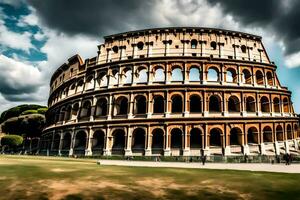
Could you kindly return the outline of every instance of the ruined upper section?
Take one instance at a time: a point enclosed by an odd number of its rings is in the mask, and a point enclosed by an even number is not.
[[[83,71],[88,67],[104,64],[137,59],[152,59],[164,57],[192,57],[204,59],[220,59],[245,61],[266,64],[271,64],[260,37],[255,35],[239,32],[219,29],[192,27],[176,27],[172,28],[164,28],[148,29],[117,34],[104,37],[105,43],[98,46],[99,51],[96,57],[83,61],[78,54],[68,59],[68,63],[61,65],[52,76],[50,85],[53,88],[62,81],[69,78],[64,76],[71,76]]]

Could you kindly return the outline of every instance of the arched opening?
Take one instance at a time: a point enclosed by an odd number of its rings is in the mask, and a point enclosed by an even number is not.
[[[72,113],[72,117],[73,119],[77,117],[79,109],[79,103],[75,103],[73,106]]]
[[[192,39],[194,40],[191,40],[191,49],[196,49],[197,47],[197,43],[198,43],[196,39]]]
[[[285,113],[289,113],[289,103],[288,98],[285,97],[283,100],[283,109]]]
[[[242,53],[246,53],[247,47],[244,45],[242,45],[241,48]]]
[[[264,143],[268,142],[272,142],[273,141],[272,138],[272,129],[268,126],[266,126],[263,130],[263,141]]]
[[[85,101],[83,104],[82,108],[81,109],[80,117],[83,118],[87,118],[91,116],[91,102],[89,101]]]
[[[190,135],[190,148],[202,148],[202,134],[201,130],[197,128],[193,128],[192,130],[191,128]]]
[[[164,133],[162,129],[157,128],[152,131],[152,153],[162,153],[162,151],[164,147]]]
[[[124,70],[123,84],[131,84],[132,82],[132,70],[127,68]]]
[[[96,109],[95,116],[106,116],[107,114],[107,102],[106,98],[101,98],[97,100],[96,105]]]
[[[128,101],[126,97],[119,97],[116,101],[115,103],[116,115],[126,115],[128,112]]]
[[[174,69],[173,67],[171,80],[175,82],[179,81],[183,81],[183,76],[181,68],[177,67],[175,67]]]
[[[264,83],[264,77],[262,72],[258,70],[257,72],[256,70],[256,83],[259,85],[263,85]]]
[[[189,72],[189,81],[192,82],[196,82],[200,81],[200,71],[198,67],[194,66],[192,67],[191,68]]]
[[[210,44],[210,45],[212,49],[212,50],[216,50],[217,48],[217,43],[214,41],[213,40]]]
[[[164,106],[165,108],[164,102],[164,98],[161,96],[155,96],[153,99],[154,103],[153,104],[153,112],[156,113],[164,113]]]
[[[190,97],[190,112],[193,113],[201,113],[201,98],[197,95],[193,95],[191,96]]]
[[[144,43],[140,41],[140,42],[137,43],[137,46],[138,50],[143,50],[144,44]]]
[[[283,129],[281,125],[278,125],[276,128],[276,140],[279,141],[284,141],[284,138]]]
[[[182,113],[183,109],[183,105],[182,98],[180,95],[174,95],[174,97],[173,95],[171,99],[172,101],[172,113]]]
[[[112,153],[115,154],[123,154],[124,149],[125,145],[125,132],[123,130],[119,129],[116,130],[112,133],[113,139]]]
[[[172,128],[171,135],[171,148],[177,148],[181,149],[182,147],[182,131],[178,128],[174,128],[173,130]]]
[[[209,112],[221,112],[221,101],[219,96],[217,95],[212,95],[211,97],[210,95],[209,102]]]
[[[96,131],[95,131],[93,135],[92,145],[92,149],[93,155],[100,154],[102,154],[104,146],[105,136],[104,132],[100,130]]]
[[[220,81],[219,76],[219,72],[217,68],[213,67],[209,68],[207,76],[208,81],[215,82]]]
[[[287,129],[287,138],[288,140],[292,140],[293,138],[292,128],[290,124],[288,124],[287,127],[286,131]]]
[[[140,95],[136,97],[135,100],[135,114],[144,114],[146,113],[146,109],[147,105],[146,104],[146,100],[145,96]]]
[[[230,98],[229,96],[228,105],[228,111],[231,112],[240,112],[240,104],[239,99],[235,96],[231,96]]]
[[[68,105],[65,113],[65,120],[67,121],[71,120],[72,114],[72,106],[70,105]]]
[[[275,97],[273,100],[274,112],[279,113],[280,111],[280,103],[279,98]]]
[[[257,128],[253,127],[250,127],[248,130],[247,137],[248,144],[258,144],[258,132]]]
[[[294,126],[294,136],[295,138],[299,137],[298,134],[298,127],[296,123]]]
[[[119,80],[119,74],[118,70],[113,70],[112,72],[112,76],[110,76],[109,84],[112,85],[117,85]]]
[[[222,145],[222,139],[221,134],[222,136],[222,131],[218,128],[213,128],[210,132],[210,146],[214,146],[221,147]]]
[[[252,83],[251,76],[251,72],[250,74],[249,70],[245,69],[242,71],[243,75],[242,78],[243,76],[242,82],[245,84],[251,84]]]
[[[71,144],[71,135],[68,131],[66,134],[65,132],[62,142],[62,147],[63,153],[62,151],[63,155],[65,151],[66,153],[69,152]]]
[[[266,74],[267,78],[267,81],[268,85],[273,86],[273,80],[272,73],[271,72],[267,72]]]
[[[242,145],[242,131],[238,128],[232,128],[230,132],[230,145]]]
[[[59,134],[55,134],[53,140],[52,152],[53,151],[58,151],[60,142],[60,135]]]
[[[246,111],[249,112],[255,112],[255,101],[253,97],[249,96],[246,98]]]
[[[87,137],[86,132],[82,131],[80,131],[76,133],[75,138],[75,142],[74,146],[75,154],[83,154],[85,153],[86,145],[86,143],[87,145],[86,140],[87,142],[86,135]]]
[[[98,77],[97,82],[100,87],[106,87],[107,85],[107,77],[106,73],[101,73]]]
[[[261,111],[266,113],[270,112],[269,99],[267,97],[263,96],[262,98],[261,96]]]
[[[85,89],[88,90],[95,88],[94,87],[94,77],[95,76],[91,75],[87,77],[86,80]]]
[[[136,128],[138,129],[135,129],[132,135],[132,151],[135,152],[141,152],[141,151],[143,152],[145,148],[146,135],[145,130],[141,128]]]
[[[148,79],[147,69],[146,71],[146,69],[142,69],[138,71],[138,78],[137,83],[147,83]]]
[[[161,68],[157,68],[155,71],[154,77],[154,81],[157,82],[164,82],[165,80],[165,74],[163,69]]]
[[[76,92],[79,92],[83,91],[83,87],[84,83],[83,79],[80,79],[77,84],[77,87]]]
[[[65,116],[66,108],[64,107],[62,107],[59,114],[59,121],[61,122],[65,120],[64,118]]]
[[[237,81],[237,75],[235,70],[231,68],[229,68],[226,73],[226,82],[231,83],[236,83]]]

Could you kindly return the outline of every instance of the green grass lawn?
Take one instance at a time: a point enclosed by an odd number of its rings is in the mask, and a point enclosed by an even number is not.
[[[6,200],[15,199],[124,199],[128,200],[133,199],[201,199],[205,200],[210,199],[259,199],[263,200],[268,199],[286,199],[290,200],[295,199],[300,199],[300,174],[292,174],[221,170],[193,169],[155,168],[133,167],[102,166],[96,164],[96,160],[43,157],[19,156],[0,156],[0,199]]]

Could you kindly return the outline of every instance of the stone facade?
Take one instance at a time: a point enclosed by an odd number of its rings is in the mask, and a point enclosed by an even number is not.
[[[298,153],[298,143],[300,139],[298,118],[294,111],[291,99],[291,92],[280,84],[276,74],[276,65],[270,61],[259,36],[225,30],[201,28],[164,28],[130,32],[107,36],[104,43],[98,46],[98,56],[84,61],[77,55],[70,58],[68,62],[59,67],[51,78],[49,104],[47,115],[47,127],[44,131],[41,141],[40,153],[62,154],[107,155],[138,155],[193,156],[218,154],[227,155],[259,154],[272,155],[284,153]]]

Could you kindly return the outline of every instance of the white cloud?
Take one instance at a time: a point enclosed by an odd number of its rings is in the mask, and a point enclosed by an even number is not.
[[[291,68],[295,67],[299,67],[300,65],[300,52],[299,52],[292,54],[285,57],[285,62],[287,67]]]

